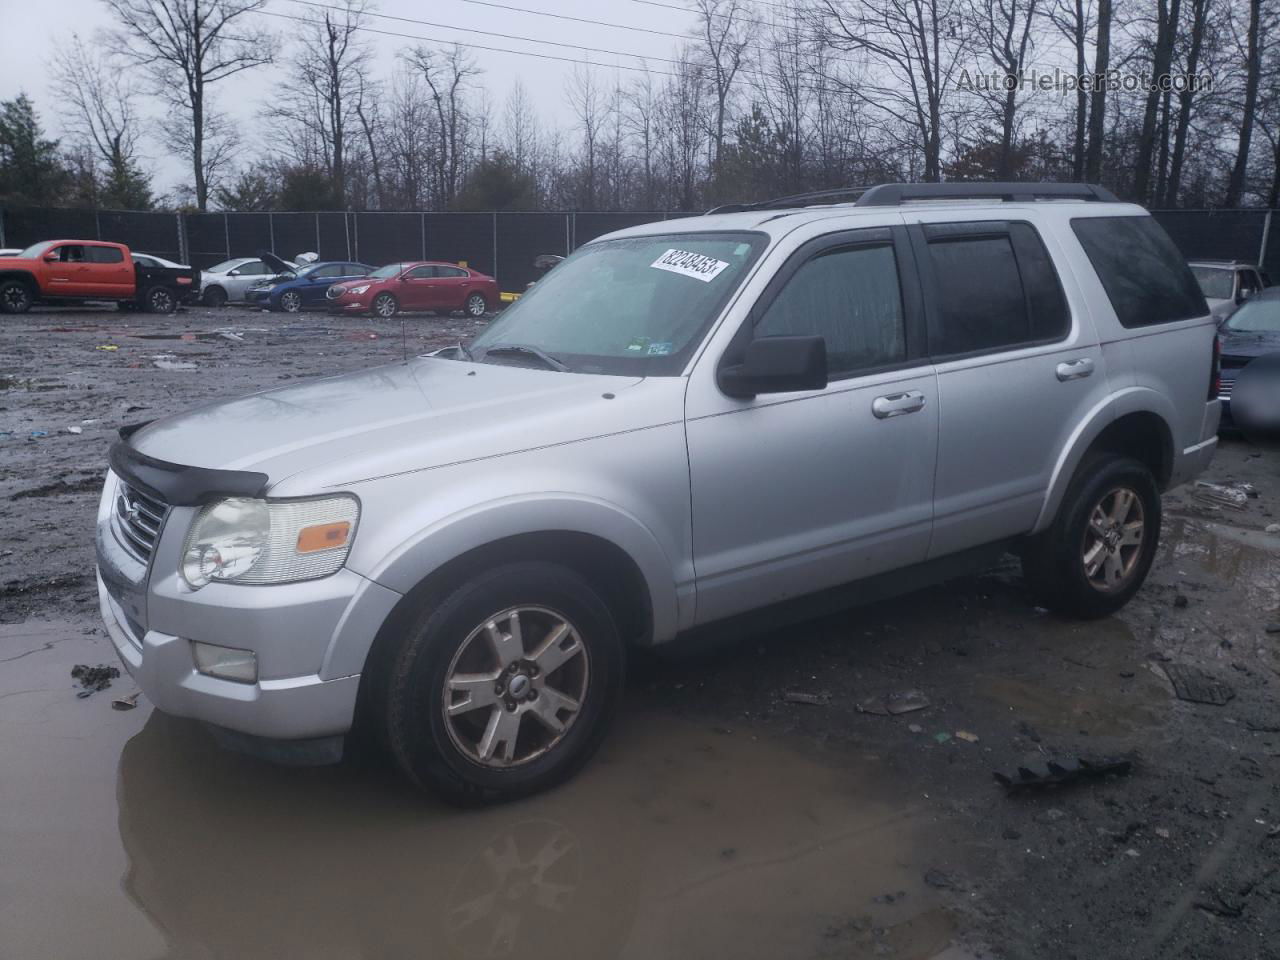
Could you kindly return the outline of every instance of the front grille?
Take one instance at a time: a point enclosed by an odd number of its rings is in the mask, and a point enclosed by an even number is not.
[[[121,481],[118,489],[115,504],[115,526],[126,549],[144,563],[149,562],[159,536],[167,510],[166,504],[140,493]]]

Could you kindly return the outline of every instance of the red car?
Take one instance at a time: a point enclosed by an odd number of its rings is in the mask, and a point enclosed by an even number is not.
[[[370,313],[385,319],[401,311],[428,311],[443,313],[461,310],[474,318],[482,317],[500,301],[496,281],[488,275],[450,263],[421,261],[394,263],[381,267],[367,277],[335,284],[325,292],[331,309],[345,314]]]

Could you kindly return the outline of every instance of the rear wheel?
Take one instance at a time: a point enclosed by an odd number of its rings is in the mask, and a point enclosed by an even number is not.
[[[484,316],[488,309],[486,300],[480,293],[473,293],[468,298],[466,302],[466,311],[469,316],[473,318],[479,318]]]
[[[373,301],[371,306],[374,314],[384,319],[389,319],[395,316],[399,309],[398,303],[395,297],[389,293],[381,293]]]
[[[478,803],[512,798],[546,789],[572,776],[598,748],[616,706],[622,682],[624,654],[621,638],[606,605],[592,587],[575,572],[552,563],[521,561],[475,576],[409,627],[392,662],[383,706],[388,740],[399,766],[411,779],[457,803]]]
[[[223,307],[229,299],[226,292],[222,287],[214,286],[207,289],[202,298],[205,305],[210,307],[217,308]]]
[[[8,314],[19,314],[27,312],[31,307],[33,299],[30,287],[25,283],[19,280],[11,280],[0,284],[0,312]]]
[[[295,291],[287,291],[280,296],[280,306],[283,311],[291,313],[296,313],[302,308],[302,299],[300,294]]]
[[[171,289],[161,286],[156,286],[148,289],[144,294],[142,300],[146,312],[160,314],[169,314],[175,311],[178,303],[176,295]]]
[[[1153,562],[1158,543],[1162,504],[1152,471],[1135,459],[1106,454],[1087,460],[1078,471],[1051,527],[1026,547],[1023,559],[1024,571],[1035,593],[1047,607],[1065,615],[1087,618],[1106,616],[1118,610],[1139,590]]]

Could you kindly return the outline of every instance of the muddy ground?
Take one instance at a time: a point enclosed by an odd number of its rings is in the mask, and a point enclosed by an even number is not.
[[[1280,518],[1280,453],[1227,440],[1207,479],[1254,485],[1243,509],[1211,508],[1184,489],[1167,495],[1161,552],[1146,587],[1120,616],[1095,623],[1068,623],[1037,609],[1023,591],[1015,560],[930,591],[768,634],[689,659],[636,661],[618,728],[596,761],[573,783],[544,797],[481,812],[458,812],[415,794],[375,761],[311,770],[278,768],[217,750],[201,727],[139,707],[117,712],[110,699],[134,691],[127,677],[81,700],[69,674],[73,664],[116,661],[97,619],[92,572],[92,525],[106,448],[119,425],[297,378],[354,369],[453,342],[476,329],[469,319],[416,317],[393,323],[194,309],[166,319],[93,311],[46,311],[0,321],[0,726],[0,957],[456,957],[1011,958],[1280,957],[1280,631],[1280,536],[1264,529]],[[1029,762],[1080,756],[1132,759],[1130,775],[1009,797],[991,776]],[[1223,706],[1179,701],[1165,674],[1182,666],[1205,670],[1232,695]],[[858,711],[859,701],[919,689],[931,706],[895,717]]]

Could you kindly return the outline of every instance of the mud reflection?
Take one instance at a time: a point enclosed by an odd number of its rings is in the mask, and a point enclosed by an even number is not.
[[[1272,611],[1280,608],[1280,536],[1213,522],[1197,522],[1184,517],[1172,517],[1163,533],[1161,561],[1174,564],[1181,571],[1187,569],[1186,564],[1191,563],[1228,582],[1243,594],[1250,606],[1259,611]]]
[[[643,710],[631,709],[601,758],[576,781],[548,795],[494,810],[458,811],[426,801],[385,771],[279,769],[217,751],[198,727],[156,714],[124,748],[119,769],[120,832],[130,862],[124,889],[168,940],[172,956],[255,957],[700,957],[869,956],[891,944],[898,957],[930,957],[946,948],[953,930],[924,884],[917,851],[926,848],[924,811],[905,804],[873,760],[856,768],[816,762],[742,731],[723,735]],[[891,907],[872,903],[887,891],[908,891]]]

